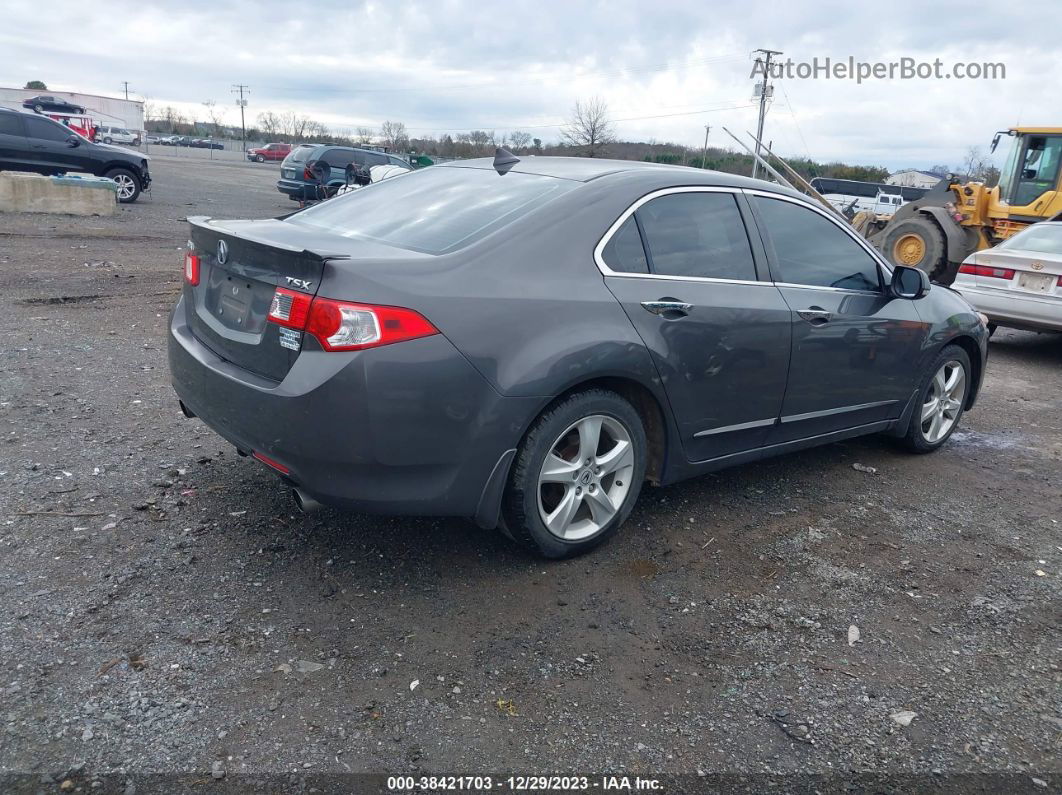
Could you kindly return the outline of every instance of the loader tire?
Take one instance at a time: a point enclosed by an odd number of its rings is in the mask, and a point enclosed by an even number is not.
[[[918,268],[926,272],[931,280],[938,281],[947,274],[948,266],[947,255],[943,233],[933,221],[923,217],[905,219],[886,231],[881,250],[891,264]]]

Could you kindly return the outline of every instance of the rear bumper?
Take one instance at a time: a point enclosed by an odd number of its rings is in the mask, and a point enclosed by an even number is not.
[[[290,179],[280,179],[277,183],[277,189],[292,199],[298,200],[315,198],[316,194],[316,186],[310,185],[304,182]]]
[[[1002,325],[1037,330],[1051,330],[1062,331],[1062,300],[1056,297],[1038,296],[1033,293],[1017,293],[1012,290],[995,289],[956,283],[952,287],[978,310],[988,316],[991,321]]]
[[[289,470],[285,478],[324,504],[370,513],[477,516],[498,462],[516,445],[529,417],[537,410],[538,398],[502,398],[442,334],[361,352],[337,353],[305,349],[281,383],[270,382],[219,358],[195,337],[186,321],[183,297],[170,317],[169,358],[173,386],[183,404],[221,436],[246,453],[261,453]]]

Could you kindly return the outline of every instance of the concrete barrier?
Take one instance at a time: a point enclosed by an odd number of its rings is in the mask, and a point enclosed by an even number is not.
[[[52,177],[16,172],[0,172],[0,212],[29,212],[88,216],[95,215],[113,215],[116,211],[116,184],[111,180],[102,177],[71,175]]]

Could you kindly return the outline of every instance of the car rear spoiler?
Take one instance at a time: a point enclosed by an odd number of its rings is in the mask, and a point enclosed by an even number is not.
[[[243,240],[276,249],[307,256],[323,261],[328,260],[351,259],[349,254],[323,250],[308,249],[304,247],[288,243],[269,235],[260,235],[249,232],[246,227],[233,228],[230,222],[215,220],[207,216],[188,216],[186,220],[192,226],[212,233],[228,235]]]

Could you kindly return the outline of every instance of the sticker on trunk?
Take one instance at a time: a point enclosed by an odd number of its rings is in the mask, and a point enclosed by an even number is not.
[[[279,337],[279,342],[282,347],[295,351],[299,351],[301,347],[301,343],[302,333],[293,329],[282,327],[278,327]]]

